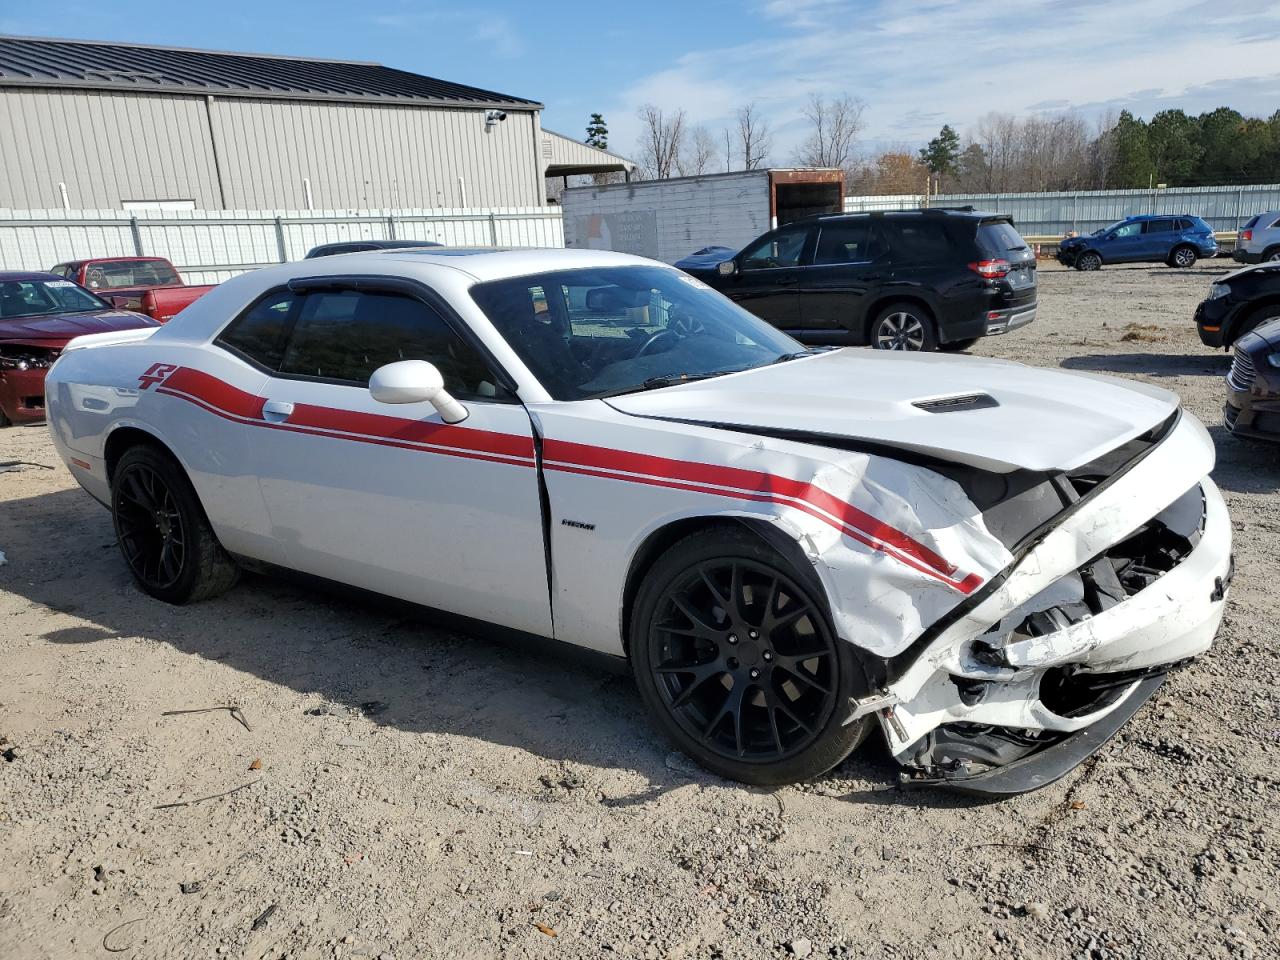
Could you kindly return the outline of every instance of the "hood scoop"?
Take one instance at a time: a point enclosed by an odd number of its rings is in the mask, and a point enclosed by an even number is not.
[[[930,413],[946,413],[995,408],[1000,405],[990,394],[980,393],[973,393],[922,401],[913,402],[912,406]]]

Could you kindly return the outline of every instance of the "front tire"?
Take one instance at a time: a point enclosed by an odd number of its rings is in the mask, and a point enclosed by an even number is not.
[[[118,542],[127,565],[141,589],[156,599],[179,605],[211,598],[230,588],[238,578],[238,568],[218,543],[195,493],[181,466],[171,457],[153,446],[141,445],[127,449],[116,465],[112,479],[112,511]]]
[[[903,302],[889,305],[878,314],[871,327],[870,343],[874,349],[917,352],[937,350],[937,339],[932,317],[922,308],[915,304]]]
[[[845,724],[856,663],[852,646],[836,637],[820,600],[821,587],[795,570],[756,536],[743,528],[693,534],[671,547],[649,571],[637,596],[630,629],[630,658],[639,693],[654,722],[678,748],[708,770],[728,778],[755,785],[777,785],[813,778],[833,768],[863,741],[872,723],[870,716]]]
[[[1197,250],[1185,244],[1174,249],[1170,255],[1168,263],[1170,267],[1185,269],[1194,266],[1198,258]]]
[[[1090,251],[1078,255],[1075,264],[1075,268],[1080,271],[1095,271],[1100,269],[1102,265],[1102,259],[1097,253]]]
[[[1280,246],[1269,248],[1262,254],[1262,262],[1280,262]]]

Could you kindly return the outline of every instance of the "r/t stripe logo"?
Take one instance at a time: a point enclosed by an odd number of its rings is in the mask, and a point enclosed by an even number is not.
[[[160,363],[156,363],[151,365],[143,375],[138,378],[140,390],[145,390],[156,384],[163,382],[168,376],[179,368],[175,365]]]

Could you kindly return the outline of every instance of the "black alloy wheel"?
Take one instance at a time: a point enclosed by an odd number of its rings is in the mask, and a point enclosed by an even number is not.
[[[851,672],[845,643],[835,637],[816,595],[750,532],[721,539],[715,535],[681,541],[655,568],[637,600],[635,625],[645,636],[633,636],[632,658],[642,696],[677,744],[702,765],[723,775],[758,784],[783,783],[818,775],[838,763],[861,741],[869,725],[858,721],[847,724],[847,677]]]
[[[115,519],[118,538],[124,556],[136,578],[150,592],[171,589],[181,576],[187,555],[187,533],[174,493],[152,465],[136,462],[118,474]]]
[[[1181,246],[1174,250],[1171,259],[1171,265],[1177,268],[1188,268],[1195,265],[1197,258],[1195,250],[1188,246]]]
[[[937,338],[934,332],[932,320],[918,307],[909,303],[896,303],[882,310],[872,325],[871,344],[875,349],[913,352],[931,351],[937,348]]]
[[[118,544],[135,580],[145,592],[158,599],[177,605],[213,597],[231,587],[238,580],[239,568],[219,544],[195,492],[180,464],[157,446],[142,444],[127,449],[111,472],[112,510]]]
[[[1102,262],[1101,258],[1097,253],[1091,252],[1085,252],[1077,257],[1075,265],[1076,269],[1080,271],[1096,271],[1102,266]]]

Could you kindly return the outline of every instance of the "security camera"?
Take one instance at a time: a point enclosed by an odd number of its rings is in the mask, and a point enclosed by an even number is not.
[[[486,111],[485,118],[485,123],[486,127],[491,127],[495,124],[507,120],[507,115],[505,111],[495,109]]]

